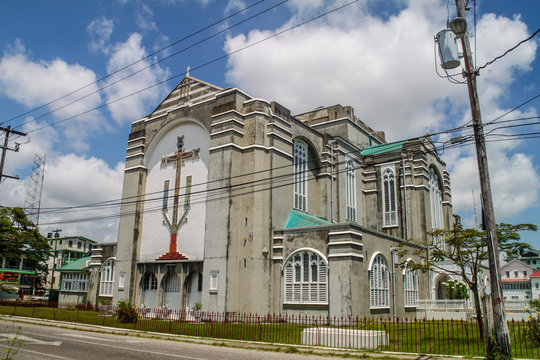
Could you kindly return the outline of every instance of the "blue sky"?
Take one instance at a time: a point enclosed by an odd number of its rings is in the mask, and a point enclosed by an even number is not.
[[[111,0],[107,1],[5,1],[0,3],[0,122],[29,133],[27,138],[13,138],[9,146],[22,142],[20,153],[7,153],[5,173],[20,176],[20,181],[5,179],[0,186],[1,205],[23,206],[34,154],[47,154],[41,216],[42,232],[61,227],[66,235],[83,235],[98,241],[115,241],[117,234],[117,207],[95,211],[84,209],[58,211],[64,208],[121,198],[125,150],[131,123],[149,114],[184,76],[187,66],[193,68],[190,75],[222,87],[237,87],[255,97],[278,101],[295,113],[337,103],[353,106],[358,117],[375,129],[384,131],[389,141],[447,130],[469,122],[470,113],[466,86],[451,83],[435,73],[434,35],[445,27],[447,19],[455,17],[455,2],[427,0],[358,1],[319,19],[272,37],[302,22],[347,4],[347,0],[324,1],[232,0],[158,0],[148,1]],[[511,135],[540,132],[540,125],[493,129],[502,126],[538,122],[539,97],[498,120],[533,118],[485,127],[492,141],[487,146],[497,220],[514,223],[529,222],[540,224],[540,140]],[[478,86],[484,123],[488,122],[540,94],[540,64],[538,46],[540,35],[480,71]],[[540,27],[538,1],[476,0],[468,14],[469,31],[478,66],[483,65],[529,36]],[[468,227],[473,225],[473,192],[479,213],[479,190],[474,147],[469,144],[441,152],[451,174],[454,208]],[[523,234],[525,239],[540,249],[540,234]],[[84,86],[83,90],[53,103],[48,103]],[[90,217],[109,217],[92,221],[67,221]],[[135,65],[110,76],[105,76],[137,61]],[[186,37],[187,39],[153,55],[157,51]],[[450,136],[444,134],[436,139],[442,144]],[[223,55],[247,47],[228,58]],[[251,5],[247,11],[230,16]],[[266,39],[257,46],[248,45]],[[146,91],[137,91],[158,83]]]

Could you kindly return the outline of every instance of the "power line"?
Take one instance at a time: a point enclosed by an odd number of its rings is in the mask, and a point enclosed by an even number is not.
[[[513,47],[507,50],[506,52],[483,65],[484,66],[481,66],[476,69],[476,73],[477,73],[482,69],[492,64],[497,60],[502,58],[512,51],[514,50],[522,44],[530,40],[540,32],[540,28],[539,28],[530,36],[528,38],[521,41]]]
[[[260,0],[224,18],[190,34],[142,58],[108,74],[75,90],[35,108],[31,109],[26,112],[11,118],[1,124],[9,122],[24,116],[61,100],[82,90],[88,87],[104,80],[115,74],[120,72],[162,52],[174,46],[219,24],[251,8],[267,0]]]
[[[195,71],[227,58],[235,54],[240,52],[288,32],[335,12],[336,12],[361,0],[354,0],[347,3],[295,25],[262,39],[230,52],[194,67],[190,70]],[[29,133],[41,130],[45,128],[53,126],[83,115],[120,101],[140,93],[172,80],[186,74],[185,71],[158,82],[129,94],[77,114],[49,124],[43,126],[29,131]]]
[[[196,42],[173,53],[137,70],[106,85],[101,87],[96,90],[74,100],[70,102],[40,115],[34,118],[20,124],[16,127],[21,127],[27,124],[47,116],[67,107],[83,100],[94,94],[98,93],[146,70],[160,63],[203,43],[228,31],[233,28],[251,20],[263,14],[280,6],[290,0],[284,0],[258,13],[224,29],[216,33]],[[175,77],[166,80],[163,82],[167,82]],[[143,59],[149,58],[147,56]],[[158,85],[163,83],[161,81]],[[180,75],[186,74],[185,72]],[[130,67],[127,66],[123,68]]]
[[[191,196],[200,198],[191,201],[192,204],[205,203],[254,193],[294,185],[296,181],[292,180],[286,181],[285,179],[293,176],[293,172],[273,177],[264,178],[237,184],[224,186],[219,188],[209,189],[191,193]],[[101,220],[112,219],[134,215],[138,211],[131,211],[122,213],[75,219],[60,220],[43,223],[41,225],[49,225]],[[158,197],[146,199],[148,195],[163,193],[163,191],[136,196],[138,200],[134,200],[127,202],[122,202],[115,204],[105,204],[109,207],[141,203],[145,204],[149,204],[162,201],[164,197]],[[473,145],[474,140],[472,137],[459,143],[450,145],[447,149],[462,147]],[[158,206],[150,207],[146,205],[142,213],[146,213],[162,211],[162,205]],[[253,190],[249,190],[253,187],[261,186],[269,182],[278,180],[282,181],[275,184],[271,184],[264,188]],[[403,152],[407,147],[403,149],[387,152],[380,154],[380,156],[386,156]],[[436,148],[432,151],[428,150],[421,150],[413,152],[413,155],[418,154],[436,152]],[[80,210],[88,211],[93,209],[83,209],[84,205],[76,207]],[[347,171],[345,168],[336,172],[337,175]],[[503,140],[493,139],[484,142],[498,142]],[[540,137],[540,133],[535,133],[531,138]],[[227,181],[229,178],[223,178],[215,181]],[[345,164],[345,161],[336,163],[336,165]],[[248,176],[251,174],[243,174],[236,177]],[[308,181],[317,180],[313,176]],[[69,211],[74,207],[69,207],[64,210]],[[531,133],[527,133],[518,136],[531,135]],[[518,139],[507,139],[506,141],[512,141]],[[417,144],[411,144],[410,147],[419,145]],[[201,185],[192,185],[193,188]],[[247,186],[249,189],[244,191]],[[319,170],[324,167],[318,167]],[[185,194],[181,195],[182,199]],[[271,169],[263,171],[271,171]],[[103,208],[98,209],[103,211]]]

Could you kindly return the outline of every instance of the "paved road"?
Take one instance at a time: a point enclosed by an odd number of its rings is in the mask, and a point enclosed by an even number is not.
[[[179,341],[163,340],[144,337],[118,335],[85,331],[24,323],[13,323],[16,331],[20,326],[19,340],[23,345],[15,356],[13,360],[30,360],[37,359],[41,360],[56,359],[87,359],[91,360],[112,359],[127,359],[132,360],[143,359],[147,360],[162,359],[208,360],[212,359],[235,360],[253,359],[276,360],[280,359],[293,360],[299,359],[306,360],[333,359],[331,357],[300,354],[289,354],[282,352],[272,352],[260,350],[232,348]],[[6,336],[13,337],[13,326],[11,322],[4,321],[8,328],[2,327],[0,333],[0,352],[3,352],[7,345]]]

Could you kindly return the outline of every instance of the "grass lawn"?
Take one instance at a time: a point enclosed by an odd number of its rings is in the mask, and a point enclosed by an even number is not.
[[[57,320],[147,331],[222,339],[229,339],[298,345],[302,343],[302,329],[316,327],[315,325],[303,325],[297,322],[268,323],[255,321],[256,317],[247,317],[249,323],[235,322],[225,322],[185,321],[174,319],[165,320],[147,319],[140,319],[134,324],[120,323],[112,313],[98,311],[25,306],[17,306],[2,304],[0,308],[0,314],[13,315]],[[461,355],[467,357],[484,356],[484,346],[475,321],[422,321],[394,322],[387,320],[360,320],[348,329],[365,330],[385,330],[389,339],[388,346],[382,346],[377,350],[416,353],[452,355]],[[540,358],[540,347],[532,342],[527,335],[527,322],[509,322],[510,334],[514,357],[535,359]]]

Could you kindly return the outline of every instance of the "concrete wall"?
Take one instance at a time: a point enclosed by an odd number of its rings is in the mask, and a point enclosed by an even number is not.
[[[266,313],[307,313],[343,316],[407,316],[410,310],[403,307],[403,277],[399,268],[393,268],[396,288],[395,307],[374,311],[369,310],[369,262],[374,253],[381,253],[390,264],[390,250],[405,237],[424,237],[431,224],[428,181],[429,167],[434,165],[439,171],[445,187],[444,209],[445,225],[449,227],[453,222],[448,178],[441,160],[428,153],[429,144],[418,142],[407,146],[406,150],[369,158],[360,156],[361,148],[385,136],[374,131],[353,115],[352,108],[337,105],[292,117],[289,110],[278,104],[252,98],[238,89],[221,90],[187,77],[151,115],[133,124],[127,151],[123,197],[140,200],[132,203],[124,202],[121,211],[131,213],[120,220],[117,260],[117,270],[126,274],[125,291],[115,290],[115,298],[141,302],[140,282],[145,273],[153,272],[162,280],[169,265],[185,280],[198,261],[202,261],[203,287],[201,298],[204,311]],[[148,211],[154,206],[160,207],[164,180],[171,179],[175,172],[172,166],[161,167],[161,157],[175,152],[176,137],[184,134],[186,150],[201,147],[201,160],[193,162],[187,161],[182,169],[182,182],[188,173],[193,174],[193,184],[207,182],[206,200],[201,195],[199,208],[190,210],[187,223],[179,232],[179,251],[188,256],[190,265],[156,261],[156,257],[168,248],[169,236],[162,213]],[[300,248],[312,248],[323,254],[328,259],[330,297],[327,305],[307,306],[284,306],[282,302],[282,265],[287,256]],[[308,213],[332,221],[337,224],[309,229],[283,229],[293,206],[293,144],[296,139],[305,142],[309,149],[308,196]],[[381,167],[384,163],[395,167],[398,204],[398,226],[382,227]],[[357,164],[357,221],[346,220],[345,161],[349,157]],[[427,276],[420,276],[420,298],[428,297]],[[336,139],[334,151],[330,151],[329,142]],[[154,205],[148,201],[152,196],[159,198]],[[402,162],[402,153],[406,154],[405,167]],[[169,195],[175,187],[171,180]],[[216,286],[210,286],[212,280],[217,280]]]

